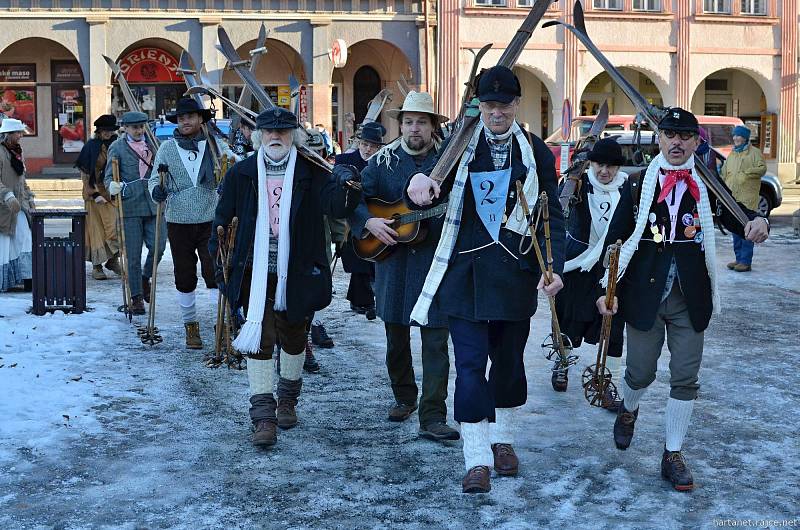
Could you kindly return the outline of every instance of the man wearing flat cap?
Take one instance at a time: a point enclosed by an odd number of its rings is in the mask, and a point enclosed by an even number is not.
[[[252,444],[264,447],[274,445],[277,440],[277,427],[292,428],[298,423],[296,408],[301,391],[307,316],[330,304],[332,290],[331,273],[326,254],[323,215],[339,218],[346,217],[359,199],[359,192],[348,184],[354,177],[350,171],[337,171],[338,177],[303,152],[305,136],[299,130],[296,116],[288,110],[274,107],[259,114],[253,136],[256,154],[232,166],[225,177],[225,184],[216,212],[210,250],[214,255],[219,243],[216,237],[216,226],[227,227],[235,216],[239,220],[231,262],[232,267],[225,290],[234,312],[241,308],[246,310],[246,321],[232,346],[248,357],[247,369],[250,392],[250,417],[253,424]],[[275,366],[273,353],[276,343],[280,344],[280,375],[277,385],[277,403],[273,393]]]
[[[177,297],[186,333],[186,348],[199,349],[203,348],[196,308],[197,262],[200,261],[202,277],[209,292],[209,299],[217,301],[214,260],[207,250],[218,196],[213,155],[202,126],[211,119],[211,111],[204,108],[193,98],[182,98],[176,103],[176,113],[167,116],[168,120],[178,125],[171,138],[161,143],[149,179],[149,189],[155,202],[166,202],[165,216],[172,257]],[[222,141],[213,136],[210,140],[216,143],[217,153],[226,153],[230,159],[239,160],[225,145]],[[168,166],[168,176],[162,187],[160,183],[159,167],[163,164]]]
[[[427,234],[423,241],[413,244],[397,244],[398,233],[393,227],[394,219],[373,216],[365,203],[361,203],[349,220],[353,237],[363,238],[370,234],[393,249],[387,257],[375,263],[375,290],[378,316],[384,321],[387,343],[386,362],[395,402],[388,411],[388,421],[399,422],[407,420],[417,408],[418,389],[413,368],[411,350],[411,311],[422,289],[425,274],[430,267],[441,230],[443,220],[441,216],[425,221]],[[362,189],[365,198],[378,199],[386,203],[402,203],[405,185],[410,176],[433,163],[441,143],[433,133],[447,118],[435,112],[432,98],[428,93],[411,91],[406,96],[402,108],[383,112],[400,122],[401,137],[385,146],[370,158],[367,166],[362,172]],[[419,436],[436,441],[460,439],[459,432],[448,425],[446,401],[449,372],[448,334],[446,317],[434,308],[430,313],[428,321],[421,327],[422,389],[419,405]]]
[[[713,214],[721,213],[716,220],[728,230],[750,241],[761,242],[768,238],[768,221],[739,203],[750,221],[743,227],[730,212],[722,206],[697,174],[694,155],[699,143],[698,120],[689,112],[678,107],[669,109],[658,125],[659,153],[644,171],[631,177],[624,187],[605,239],[605,246],[619,239],[624,241],[619,258],[619,284],[611,312],[607,308],[604,294],[597,301],[598,310],[603,314],[616,312],[618,304],[621,316],[626,323],[627,349],[625,376],[620,385],[623,398],[613,429],[614,441],[618,449],[625,450],[630,446],[639,412],[639,402],[647,387],[655,380],[658,362],[666,336],[670,357],[670,393],[665,410],[665,444],[661,462],[661,474],[677,491],[691,491],[694,487],[693,478],[681,451],[699,389],[698,376],[703,352],[704,334],[712,315],[720,311],[720,299],[716,276],[716,249]]]
[[[166,228],[162,218],[160,225],[159,248],[155,249],[156,214],[157,209],[151,198],[147,183],[151,171],[155,148],[146,137],[145,128],[149,117],[143,112],[130,111],[123,115],[120,121],[125,133],[112,143],[108,150],[108,162],[105,167],[105,187],[118,201],[121,196],[124,218],[124,229],[126,251],[128,262],[128,279],[131,295],[131,310],[134,315],[145,315],[144,301],[150,302],[150,279],[152,275],[154,259],[161,260],[166,244]],[[117,159],[119,163],[119,183],[113,182],[111,160]],[[148,248],[148,254],[143,269],[141,264],[142,244]]]
[[[484,493],[490,491],[490,470],[493,466],[498,475],[517,475],[519,463],[513,447],[516,419],[519,409],[527,401],[527,384],[523,359],[524,348],[530,331],[530,320],[537,308],[537,289],[543,289],[546,295],[554,296],[562,286],[560,276],[564,261],[564,221],[558,198],[554,157],[544,141],[521,128],[516,121],[521,93],[520,82],[509,68],[496,66],[482,72],[477,86],[480,120],[456,169],[440,186],[424,172],[414,175],[406,186],[409,206],[425,208],[449,201],[441,237],[421,294],[411,314],[412,319],[422,324],[428,321],[430,308],[435,302],[447,317],[456,362],[455,419],[461,423],[466,474],[462,482],[463,493]],[[553,282],[546,286],[533,252],[522,255],[519,250],[530,242],[525,214],[517,196],[517,183],[521,184],[530,209],[534,212],[540,192],[547,191],[554,266]],[[543,227],[540,222],[538,240],[543,243]],[[485,371],[490,358],[492,362],[488,380]]]

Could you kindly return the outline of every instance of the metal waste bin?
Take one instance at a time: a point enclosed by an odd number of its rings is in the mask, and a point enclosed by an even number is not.
[[[86,308],[85,245],[85,226],[86,210],[33,210],[32,215],[32,278],[33,314],[40,315],[58,310],[75,313],[82,313]],[[46,224],[56,224],[62,219],[63,229],[49,227],[46,231]],[[71,221],[71,227],[65,236],[61,236]]]

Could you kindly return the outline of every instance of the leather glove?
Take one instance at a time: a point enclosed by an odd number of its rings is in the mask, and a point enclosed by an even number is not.
[[[21,206],[17,198],[12,196],[5,201],[7,205],[11,211],[12,215],[16,215],[21,209]]]
[[[109,193],[111,196],[115,196],[119,194],[121,192],[122,188],[122,184],[118,182],[112,180],[109,184],[108,189]]]
[[[340,164],[333,167],[333,174],[339,185],[346,189],[350,188],[349,182],[361,182],[361,177],[360,173],[356,167],[348,164]]]
[[[151,195],[155,202],[163,202],[167,199],[168,195],[167,191],[159,184],[153,188]]]

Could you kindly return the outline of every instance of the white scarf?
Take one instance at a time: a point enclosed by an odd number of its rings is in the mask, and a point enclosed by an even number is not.
[[[267,152],[262,144],[257,154],[258,176],[258,202],[252,275],[250,286],[250,297],[247,313],[247,320],[233,344],[237,351],[247,354],[259,353],[263,317],[266,301],[268,274],[270,228],[265,156]],[[290,244],[290,216],[292,200],[294,174],[297,155],[297,150],[294,145],[290,148],[288,163],[284,176],[282,193],[280,201],[280,222],[278,242],[278,279],[274,307],[276,311],[286,310],[286,290]]]
[[[642,234],[647,222],[661,170],[672,170],[687,169],[691,170],[693,179],[698,186],[700,193],[700,200],[697,206],[704,239],[703,243],[706,268],[711,284],[713,313],[719,313],[721,303],[716,278],[715,233],[712,214],[707,188],[694,169],[694,157],[690,157],[688,161],[680,166],[671,166],[660,152],[651,162],[648,167],[640,188],[640,196],[636,225],[632,234],[624,243],[620,251],[618,279],[622,277],[633,255],[637,249]],[[603,287],[607,285],[608,276],[607,270],[602,282]]]
[[[461,158],[450,195],[442,233],[435,252],[434,258],[425,280],[422,291],[411,313],[411,319],[422,325],[426,325],[428,321],[428,311],[445,273],[457,239],[463,205],[463,194],[469,172],[468,165],[474,158],[474,153],[482,132],[488,129],[481,120],[475,128],[471,139]],[[527,169],[526,178],[523,188],[530,211],[534,211],[539,192],[536,162],[532,148],[525,134],[515,121],[510,128],[520,147],[523,163]],[[521,235],[527,232],[527,220],[518,202],[513,209],[505,228]]]
[[[569,272],[579,268],[583,271],[590,271],[601,257],[609,225],[619,201],[620,195],[619,189],[629,177],[627,173],[619,171],[611,182],[604,184],[600,183],[590,165],[587,172],[588,179],[593,188],[594,193],[588,195],[588,203],[590,214],[590,232],[593,228],[599,236],[598,240],[593,245],[589,244],[582,253],[565,263],[564,272]],[[610,205],[608,211],[601,210],[599,205],[607,201]]]

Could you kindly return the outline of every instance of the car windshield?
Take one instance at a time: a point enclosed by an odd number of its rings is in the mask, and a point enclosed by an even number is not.
[[[594,117],[589,118],[582,118],[573,120],[569,139],[567,141],[570,143],[575,143],[581,138],[586,136],[589,132],[594,122]],[[561,129],[558,130],[546,138],[545,142],[549,144],[562,144]],[[622,131],[626,130],[624,124],[618,123],[606,124],[604,131]],[[642,130],[651,130],[648,123],[642,124]]]
[[[702,125],[707,131],[709,135],[710,143],[713,147],[718,147],[729,146],[733,144],[732,135],[733,125],[718,124],[720,125]]]

